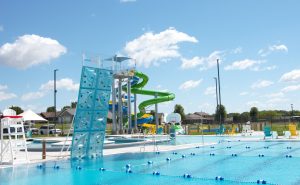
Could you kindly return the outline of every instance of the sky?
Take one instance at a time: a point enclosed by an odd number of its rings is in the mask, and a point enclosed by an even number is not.
[[[216,104],[214,79],[217,75],[216,59],[220,59],[221,93],[222,104],[226,107],[227,112],[240,112],[249,111],[252,106],[256,106],[260,110],[270,110],[274,109],[291,110],[291,103],[295,109],[300,110],[300,67],[299,58],[300,44],[299,1],[248,0],[243,1],[233,0],[222,1],[212,0],[190,0],[186,1],[174,0],[116,0],[66,1],[50,0],[45,1],[31,0],[24,1],[8,0],[0,0],[0,110],[15,105],[38,112],[45,111],[47,107],[53,106],[53,71],[57,68],[57,107],[61,108],[77,100],[83,54],[93,57],[97,56],[103,59],[114,55],[127,56],[135,59],[137,70],[147,74],[150,80],[144,89],[174,92],[176,96],[175,101],[158,104],[159,112],[172,113],[175,104],[182,104],[186,113],[201,111],[211,113],[215,111]],[[152,98],[148,96],[138,96],[138,102]]]

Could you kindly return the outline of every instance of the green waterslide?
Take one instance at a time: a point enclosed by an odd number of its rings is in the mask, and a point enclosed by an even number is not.
[[[131,93],[136,94],[147,95],[152,96],[156,96],[158,97],[141,102],[138,107],[141,114],[146,112],[145,108],[148,106],[155,104],[162,103],[162,102],[171,101],[175,99],[175,94],[168,92],[164,92],[149,90],[144,90],[143,87],[147,84],[149,79],[148,76],[140,72],[136,71],[135,72],[135,76],[143,80],[140,82],[138,81],[137,83],[131,86]]]

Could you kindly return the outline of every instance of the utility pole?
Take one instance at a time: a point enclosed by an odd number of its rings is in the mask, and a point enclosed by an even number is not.
[[[56,85],[56,73],[58,70],[59,69],[54,69],[54,115],[55,129],[54,133],[56,134],[56,126],[57,122],[56,107],[56,96],[57,92]],[[49,132],[49,127],[48,129],[48,134]]]

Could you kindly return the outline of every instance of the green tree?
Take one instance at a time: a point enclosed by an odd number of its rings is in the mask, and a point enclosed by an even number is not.
[[[220,114],[221,116],[221,123],[224,123],[226,119],[227,115],[226,109],[224,105],[218,105],[216,108],[215,117],[215,121],[219,122],[220,120]]]
[[[47,108],[46,112],[55,112],[56,110],[54,106],[51,106]]]
[[[76,100],[75,102],[71,102],[71,108],[76,108],[77,104]]]
[[[240,115],[241,121],[242,122],[244,123],[249,121],[250,120],[250,116],[249,112],[244,112]]]
[[[231,113],[231,115],[233,119],[233,123],[240,123],[241,121],[241,117],[240,113]]]
[[[68,106],[64,106],[61,110],[63,111],[72,107]]]
[[[250,114],[251,122],[256,122],[258,119],[258,111],[257,107],[252,107],[250,111]]]
[[[22,108],[18,106],[10,106],[12,107],[8,107],[11,109],[15,111],[16,111],[16,113],[17,115],[23,113],[24,112]]]
[[[185,115],[183,106],[179,104],[176,104],[174,108],[174,113],[176,113],[180,114],[182,120],[186,119],[185,118]]]

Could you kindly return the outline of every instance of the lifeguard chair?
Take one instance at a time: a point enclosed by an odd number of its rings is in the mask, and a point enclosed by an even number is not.
[[[22,116],[17,116],[15,111],[11,109],[7,109],[3,111],[3,115],[1,119],[0,130],[1,135],[1,139],[0,164],[13,164],[23,162],[27,163],[28,161],[28,155],[27,151],[26,140],[24,130],[23,120]],[[24,149],[25,153],[19,151]]]

